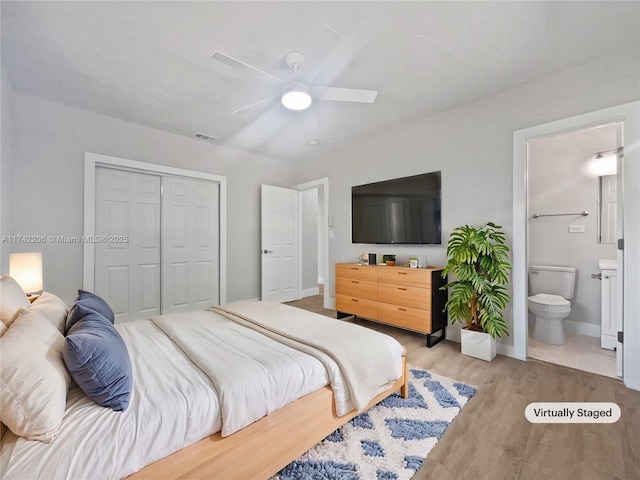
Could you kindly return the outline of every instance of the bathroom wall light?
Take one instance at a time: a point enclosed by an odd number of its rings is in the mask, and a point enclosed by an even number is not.
[[[312,102],[312,98],[307,88],[300,84],[293,84],[295,85],[284,87],[281,99],[282,104],[288,109],[297,111],[304,110],[310,106]]]
[[[606,152],[598,152],[592,160],[590,160],[589,167],[589,171],[595,176],[613,175],[617,173],[617,157],[614,151],[608,151]]]

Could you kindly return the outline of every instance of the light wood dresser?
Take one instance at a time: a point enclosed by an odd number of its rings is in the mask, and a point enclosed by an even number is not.
[[[351,315],[426,334],[426,343],[429,348],[446,338],[447,315],[444,311],[448,296],[446,290],[440,290],[446,283],[441,275],[442,267],[413,268],[390,266],[372,266],[356,264],[340,263],[335,265],[335,286],[337,318],[343,318]],[[431,335],[440,331],[440,336]]]

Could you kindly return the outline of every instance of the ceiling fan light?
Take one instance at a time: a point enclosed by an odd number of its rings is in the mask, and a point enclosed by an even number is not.
[[[311,96],[306,88],[301,85],[293,85],[295,86],[285,87],[281,99],[282,104],[288,109],[297,111],[304,110],[310,106],[312,102]]]

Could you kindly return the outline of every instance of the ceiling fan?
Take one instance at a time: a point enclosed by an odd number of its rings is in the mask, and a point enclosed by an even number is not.
[[[303,111],[309,107],[314,100],[370,103],[374,102],[378,92],[369,90],[329,87],[308,86],[299,79],[299,69],[305,58],[304,53],[296,50],[288,53],[285,57],[286,64],[293,70],[292,81],[286,81],[218,51],[214,52],[210,57],[237,70],[249,73],[264,80],[280,83],[284,85],[280,93],[243,107],[233,111],[234,114],[273,100],[279,98],[284,106],[291,110]]]

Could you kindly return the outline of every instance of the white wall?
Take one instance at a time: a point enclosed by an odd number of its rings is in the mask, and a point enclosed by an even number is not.
[[[83,161],[85,151],[225,176],[228,182],[227,301],[259,297],[260,288],[259,201],[260,183],[267,183],[278,186],[292,185],[290,164],[266,157],[241,152],[213,144],[172,134],[18,93],[14,97],[13,148],[10,162],[12,169],[8,172],[3,168],[2,187],[12,186],[13,191],[9,201],[3,198],[2,213],[15,211],[15,220],[5,234],[22,235],[59,235],[74,236],[83,234]],[[69,302],[74,298],[76,291],[82,284],[82,246],[75,244],[58,244],[30,245],[9,245],[8,251],[24,251],[36,249],[43,251],[44,287]]]
[[[529,144],[528,188],[529,198],[529,263],[533,265],[574,266],[577,270],[575,289],[571,312],[565,323],[566,331],[595,336],[600,336],[600,282],[590,277],[592,273],[599,273],[598,259],[616,259],[616,244],[602,244],[598,242],[598,198],[599,184],[598,177],[589,170],[589,160],[594,158],[595,152],[615,149],[617,139],[616,124],[605,127],[583,130],[563,135],[533,140]],[[588,211],[589,216],[564,216],[532,218],[532,213],[547,214],[577,212]],[[569,225],[582,225],[585,229],[584,233],[569,233]]]
[[[343,261],[355,261],[359,252],[395,253],[407,256],[413,252],[426,254],[429,265],[443,265],[445,261],[445,246],[405,247],[384,247],[352,245],[350,237],[350,198],[350,186],[358,184],[438,170],[442,171],[443,199],[442,225],[444,243],[453,228],[461,224],[482,224],[490,220],[503,226],[507,233],[507,240],[511,243],[513,198],[512,187],[513,131],[570,116],[640,99],[640,55],[638,49],[628,49],[616,55],[585,64],[415,122],[370,138],[364,138],[298,165],[295,181],[301,182],[327,176],[330,182],[330,205],[328,214],[334,217],[334,238],[330,240],[330,265]],[[333,274],[331,270],[325,280],[325,293],[334,297]],[[500,341],[507,353],[513,343],[511,338]],[[452,339],[458,335],[457,327],[448,329]],[[504,313],[512,327],[511,307]]]
[[[1,76],[0,83],[1,90],[0,91],[0,153],[0,235],[4,235],[12,229],[13,210],[3,208],[9,204],[7,200],[11,197],[12,186],[10,182],[6,182],[2,179],[11,177],[12,166],[10,162],[12,148],[13,116],[13,102],[14,94],[11,82],[5,70],[3,64],[0,69]],[[8,272],[8,245],[4,243],[0,243],[0,272]]]

